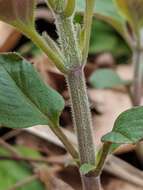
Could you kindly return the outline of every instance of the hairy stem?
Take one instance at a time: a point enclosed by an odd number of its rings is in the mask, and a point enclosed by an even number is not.
[[[92,128],[91,115],[90,113],[88,99],[86,90],[84,74],[82,68],[79,68],[79,70],[70,73],[70,75],[66,77],[67,81],[68,87],[70,93],[72,109],[73,120],[75,128],[77,133],[78,141],[78,145],[79,149],[80,157],[81,164],[89,163],[90,164],[95,165],[95,155],[93,139],[92,134]]]
[[[89,176],[81,175],[81,178],[83,186],[83,190],[102,190],[101,184],[100,181],[100,176],[96,177],[92,176]]]
[[[68,18],[61,14],[55,14],[56,21],[56,25],[58,30],[59,37],[59,41],[61,46],[61,48],[66,60],[67,67],[69,67],[69,72],[66,77],[67,82],[71,100],[72,110],[73,120],[74,124],[77,134],[78,138],[79,150],[81,164],[87,163],[94,164],[95,164],[95,154],[93,142],[92,131],[91,129],[92,127],[91,117],[87,95],[85,81],[82,64],[81,63],[82,59],[81,58],[81,52],[80,52],[76,37],[74,24],[73,23],[73,19],[72,17],[68,17]]]
[[[66,68],[68,68],[68,72],[66,75],[66,79],[70,96],[72,111],[73,120],[74,126],[76,130],[78,142],[79,155],[80,159],[80,164],[89,164],[94,165],[96,164],[95,159],[95,152],[93,139],[92,132],[92,121],[87,94],[84,74],[83,70],[84,66],[83,66],[86,61],[87,56],[88,52],[91,26],[93,9],[92,5],[94,5],[94,0],[86,1],[87,8],[86,11],[87,11],[85,15],[86,19],[85,33],[84,52],[85,50],[83,57],[78,43],[78,42],[75,30],[75,27],[73,23],[73,16],[67,17],[61,12],[59,12],[60,9],[57,7],[56,11],[53,9],[54,14],[59,37],[59,41],[61,48],[62,52],[64,56]],[[82,182],[83,186],[83,190],[100,190],[100,183],[99,179],[93,174],[88,176],[84,175],[81,175]]]
[[[75,26],[73,25],[73,21],[72,17],[68,17],[67,19],[64,15],[56,15],[56,24],[59,36],[59,41],[63,55],[64,55],[66,61],[65,64],[69,71],[72,70],[80,65],[81,65],[81,53],[79,49],[76,35],[75,30]]]
[[[84,74],[82,68],[79,68],[79,69],[72,72],[68,75],[66,79],[67,79],[68,88],[70,93],[72,109],[73,120],[77,135],[78,140],[78,144],[80,159],[80,163],[81,165],[86,163],[89,164],[95,165],[95,152],[93,139],[91,115],[89,107],[88,99],[86,89]],[[100,188],[100,183],[99,178],[98,178],[93,174],[88,176],[84,175],[81,175],[83,190],[90,190],[94,189],[95,190],[99,190]]]

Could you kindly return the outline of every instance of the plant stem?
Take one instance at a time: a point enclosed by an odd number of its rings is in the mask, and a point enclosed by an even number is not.
[[[95,165],[95,151],[92,133],[92,121],[87,94],[84,74],[83,69],[84,68],[82,60],[81,51],[80,52],[78,41],[76,37],[75,28],[73,24],[73,18],[71,17],[65,17],[64,14],[55,14],[56,24],[58,31],[59,37],[59,41],[61,46],[62,52],[65,58],[66,62],[65,64],[69,71],[66,75],[66,79],[70,96],[72,109],[73,123],[77,134],[80,163],[81,165],[86,163],[87,164]],[[99,178],[98,178],[93,174],[89,176],[85,175],[81,175],[82,182],[83,186],[83,190],[91,190],[91,188],[93,188],[99,190],[100,188],[100,183]],[[86,58],[85,57],[84,63],[86,62]],[[90,29],[89,25],[87,29]],[[90,20],[89,24],[92,22]],[[86,38],[86,42],[87,44],[87,40]],[[87,45],[86,48],[88,48]]]
[[[81,175],[82,182],[83,188],[83,190],[102,190],[101,184],[100,181],[100,176],[97,177],[93,176],[89,176]]]
[[[42,37],[35,31],[33,32],[32,33],[31,38],[34,43],[43,50],[44,54],[45,52],[47,56],[54,62],[57,67],[61,71],[64,73],[68,72],[67,71],[64,65],[64,60],[60,57],[61,56],[57,54],[49,47],[48,46],[48,45]]]
[[[43,38],[35,29],[35,28],[31,27],[33,28],[28,28],[26,29],[24,25],[22,29],[22,26],[20,26],[21,28],[21,32],[24,33],[27,37],[31,39],[33,43],[43,51],[48,57],[57,67],[61,72],[66,73],[67,71],[67,70],[64,64],[64,60],[62,55],[60,54],[59,54],[52,49],[46,42]]]
[[[65,58],[66,62],[65,61],[66,68],[70,71],[77,67],[79,67],[80,64],[81,66],[81,53],[78,46],[78,42],[75,31],[75,28],[73,24],[73,19],[71,17],[67,17],[67,18],[63,15],[57,15],[55,16],[56,20],[56,24],[59,36],[59,40],[62,52]]]
[[[81,165],[86,163],[89,164],[95,165],[95,152],[93,139],[92,132],[92,128],[91,115],[89,107],[88,99],[86,89],[85,80],[83,70],[82,68],[79,68],[79,70],[76,70],[70,73],[70,75],[66,77],[67,81],[68,87],[70,93],[72,109],[73,120],[77,135],[80,159],[80,163]],[[98,178],[93,174],[89,176],[83,175],[81,175],[81,177],[83,186],[83,190],[92,190],[92,188],[95,190],[99,190],[100,188],[100,183],[99,178]]]
[[[58,125],[58,127],[53,126],[52,128],[51,126],[51,129],[54,133],[59,139],[63,144],[68,152],[70,153],[74,160],[75,159],[78,163],[79,157],[78,153],[74,147],[70,142],[69,140]]]
[[[141,102],[143,86],[143,65],[142,67],[143,59],[143,51],[141,43],[141,37],[143,34],[141,34],[143,33],[139,34],[137,40],[137,44],[134,50],[133,51],[133,56],[134,72],[133,88],[132,91],[132,98],[131,98],[133,106],[140,106]],[[143,159],[142,154],[140,154],[142,151],[142,144],[139,142],[136,147],[136,152],[137,156],[141,163],[142,166],[143,164]]]
[[[105,161],[109,153],[111,145],[110,143],[104,143],[100,154],[99,162],[97,164],[95,172],[98,177],[100,175],[105,163]]]
[[[132,95],[133,99],[132,100],[133,106],[139,106],[141,102],[142,92],[142,88],[143,72],[141,66],[142,68],[143,53],[140,46],[140,41],[135,49],[134,48],[133,55],[134,71],[134,77],[133,84]]]
[[[81,164],[88,163],[95,165],[95,152],[93,142],[92,132],[91,128],[92,128],[91,116],[87,95],[84,75],[83,70],[81,55],[78,44],[77,39],[75,34],[75,30],[72,17],[65,17],[64,15],[60,14],[55,14],[56,24],[58,31],[59,36],[59,40],[64,57],[65,55],[66,62],[66,66],[69,67],[69,72],[66,76],[66,78],[70,95],[72,108],[72,112],[74,125],[77,133],[78,139],[79,151]]]
[[[92,128],[91,115],[90,113],[88,99],[86,91],[85,81],[84,74],[82,68],[79,68],[79,70],[71,72],[69,76],[67,76],[67,82],[70,95],[71,99],[72,110],[73,118],[74,125],[76,129],[78,140],[78,145],[79,149],[80,157],[81,164],[89,163],[90,164],[95,165],[95,153],[93,139],[92,134]]]
[[[84,17],[84,41],[83,56],[83,64],[85,64],[87,59],[89,48],[90,39],[91,33],[92,21],[93,13],[95,5],[95,0],[86,0],[86,7]]]
[[[94,164],[95,164],[95,154],[93,142],[92,132],[91,130],[92,126],[91,117],[87,95],[85,81],[82,65],[81,67],[81,60],[80,53],[78,49],[77,38],[76,40],[72,18],[66,18],[62,15],[56,15],[56,24],[58,29],[59,37],[60,42],[63,53],[67,61],[68,66],[70,70],[70,71],[66,77],[67,82],[69,91],[70,93],[72,109],[73,119],[75,128],[76,128],[78,139],[80,158],[81,164],[87,163]]]

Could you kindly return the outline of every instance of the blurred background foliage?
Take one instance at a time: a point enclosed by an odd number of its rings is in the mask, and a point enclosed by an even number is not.
[[[8,160],[1,160],[0,163],[0,189],[3,190],[7,190],[17,183],[17,181],[21,181],[24,179],[25,179],[31,175],[32,175],[32,170],[29,165],[24,162],[19,162]],[[32,149],[22,146],[16,146],[15,149],[23,156],[29,157],[36,158],[40,157],[40,153],[37,152]],[[29,183],[28,183],[24,186],[18,188],[18,190],[30,190],[35,189],[40,190],[44,190],[44,186],[41,182],[36,179]],[[0,156],[11,156],[11,155],[6,149],[2,148],[0,148]]]
[[[89,54],[94,54],[98,53],[109,52],[113,54],[113,55],[116,59],[118,63],[122,63],[127,61],[130,57],[131,55],[131,51],[129,47],[125,41],[115,29],[106,23],[98,20],[94,19],[92,30],[90,45],[90,49]]]

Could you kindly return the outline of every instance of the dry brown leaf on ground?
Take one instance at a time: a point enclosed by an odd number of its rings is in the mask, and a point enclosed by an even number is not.
[[[124,181],[116,178],[110,177],[109,183],[106,185],[105,185],[104,189],[107,190],[142,190],[142,188],[135,186],[131,184],[127,183]]]
[[[89,95],[93,102],[94,101],[99,102],[98,105],[99,108],[103,110],[101,115],[96,115],[93,117],[94,129],[95,133],[94,137],[95,139],[96,145],[100,145],[101,141],[100,140],[102,136],[112,130],[114,122],[120,113],[131,107],[131,103],[129,98],[127,94],[124,93],[111,90],[89,90]]]
[[[132,80],[133,78],[133,66],[130,64],[126,65],[119,65],[117,68],[117,72],[120,76],[122,79],[127,80]]]
[[[131,106],[131,102],[129,97],[126,93],[118,91],[110,90],[97,90],[93,89],[88,91],[90,99],[94,102],[96,102],[97,109],[100,110],[101,114],[99,115],[95,115],[94,114],[93,119],[94,137],[96,145],[100,147],[102,145],[101,141],[101,137],[107,133],[112,130],[115,120],[116,120],[120,113],[130,108]],[[117,149],[116,153],[119,153],[117,154],[128,152],[134,149],[135,146],[133,145],[122,145]]]
[[[46,190],[74,190],[73,188],[62,180],[56,177],[53,173],[49,172],[49,171],[46,167],[42,169],[40,173],[40,177],[41,181],[45,184]]]
[[[60,147],[64,148],[63,144],[59,140],[53,133],[48,126],[42,126],[38,125],[40,126],[35,126],[30,128],[24,129],[22,130],[24,130],[43,139],[44,139],[53,143]],[[76,148],[77,145],[77,142],[76,137],[73,133],[65,129],[62,129],[65,134],[73,144]]]
[[[136,185],[143,188],[143,172],[130,164],[119,158],[115,156],[111,155],[108,158],[104,168],[104,172],[105,171],[127,182],[128,182],[133,185]]]

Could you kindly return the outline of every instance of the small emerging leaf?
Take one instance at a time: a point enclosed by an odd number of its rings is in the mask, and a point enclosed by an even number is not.
[[[59,118],[60,114],[64,107],[64,101],[62,97],[54,90],[43,82],[36,71],[32,65],[18,55],[16,54],[0,54],[0,92],[1,90],[0,97],[0,125],[12,128],[23,128],[30,127],[36,125],[48,125],[49,123],[49,127],[52,121],[55,125],[59,122]]]
[[[0,20],[1,20],[12,25],[17,26],[24,24],[29,26],[34,25],[34,12],[36,1],[34,0],[0,0]]]
[[[140,28],[143,26],[143,0],[115,0],[116,3],[119,9],[122,14],[129,22],[132,26],[135,31],[137,26],[138,30]]]
[[[115,122],[112,132],[111,132],[106,135],[102,137],[102,141],[105,142],[109,142],[119,144],[134,144],[138,142],[143,139],[143,107],[136,107],[131,109],[130,109],[124,112],[119,116]]]
[[[118,74],[114,71],[110,69],[99,69],[93,73],[90,78],[90,82],[92,86],[98,89],[109,88],[117,87],[117,86],[121,85],[125,85],[126,83],[126,81],[122,80]]]
[[[95,168],[95,166],[90,164],[83,164],[80,168],[80,172],[85,175],[94,170]]]

